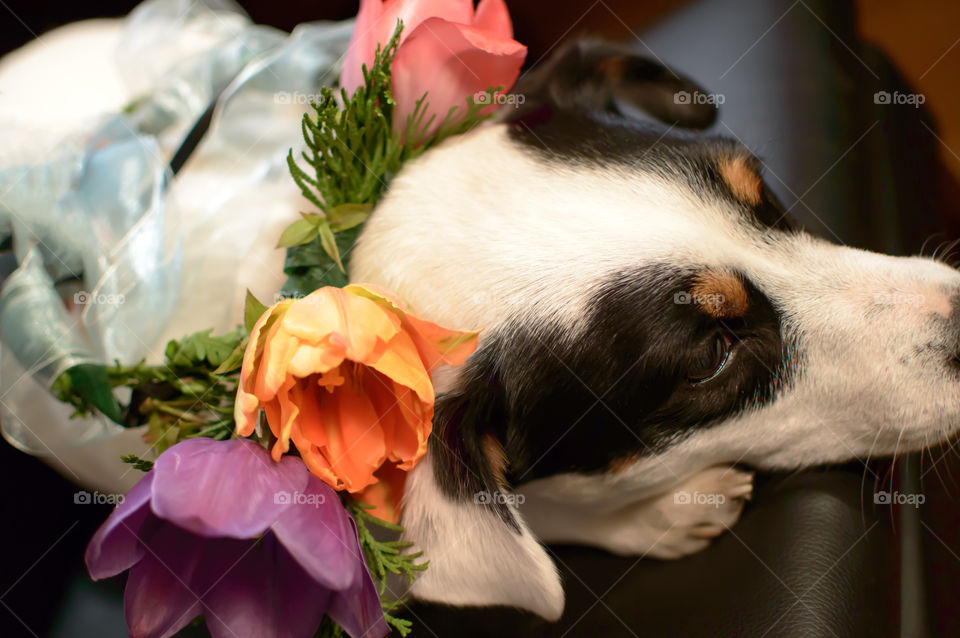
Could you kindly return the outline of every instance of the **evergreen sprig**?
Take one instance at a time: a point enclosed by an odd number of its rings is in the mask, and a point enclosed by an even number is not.
[[[134,468],[142,472],[148,472],[152,470],[154,464],[153,461],[147,460],[133,454],[121,456],[121,461],[130,465]]]
[[[184,438],[207,437],[222,440],[230,437],[234,429],[233,410],[242,355],[246,341],[246,331],[239,329],[223,335],[213,336],[210,330],[198,332],[179,340],[170,340],[165,351],[165,361],[159,365],[147,365],[144,360],[130,366],[118,362],[111,366],[84,364],[83,368],[68,370],[54,382],[53,389],[59,399],[74,406],[76,416],[85,416],[95,412],[106,413],[101,399],[94,400],[88,392],[78,391],[91,385],[93,378],[98,382],[96,397],[111,396],[115,388],[130,388],[130,399],[124,404],[117,404],[117,416],[107,415],[128,428],[146,424],[150,427],[146,439],[153,444],[153,451],[158,454]],[[140,469],[150,462],[126,456],[125,461]]]
[[[418,573],[427,569],[429,561],[417,562],[422,556],[423,552],[408,552],[414,543],[391,540],[381,541],[375,537],[370,526],[379,527],[395,534],[403,531],[402,527],[379,518],[370,513],[374,506],[355,500],[349,503],[347,507],[355,521],[361,546],[364,552],[368,567],[381,597],[381,603],[387,623],[403,637],[412,631],[412,622],[392,614],[404,604],[405,600],[384,600],[388,574],[402,575],[412,584]]]
[[[322,87],[318,101],[310,103],[313,112],[303,115],[302,130],[306,148],[301,154],[302,168],[291,149],[287,158],[288,169],[301,192],[321,213],[301,213],[301,218],[289,226],[279,238],[278,246],[287,248],[285,271],[289,278],[283,290],[289,294],[307,294],[325,285],[346,286],[348,258],[361,228],[390,181],[403,164],[451,136],[467,132],[486,118],[482,111],[492,100],[475,103],[472,96],[467,97],[463,106],[451,108],[437,127],[435,114],[427,118],[427,94],[417,101],[414,110],[400,126],[393,122],[396,103],[392,95],[390,67],[398,46],[403,26],[401,22],[385,46],[378,48],[371,68],[363,67],[364,82],[351,95],[343,88]],[[488,98],[503,87],[487,90]]]

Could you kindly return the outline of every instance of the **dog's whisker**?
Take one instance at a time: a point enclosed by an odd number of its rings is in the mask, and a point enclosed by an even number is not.
[[[944,234],[941,232],[934,232],[927,236],[924,240],[918,253],[918,255],[922,257],[924,253],[928,243],[933,240],[937,237]]]
[[[946,493],[948,497],[953,498],[950,489],[947,484],[939,469],[939,463],[933,459],[933,454],[931,449],[932,470],[937,474],[941,486]],[[921,492],[922,490],[922,481],[925,474],[921,472]],[[942,460],[946,455],[945,450],[944,453],[939,460]]]
[[[869,465],[873,451],[882,433],[882,429],[878,429],[878,430],[870,447],[867,454],[862,475],[860,488],[861,510],[862,525],[866,525],[865,510],[865,503],[864,498],[866,477],[868,472],[873,473],[875,477],[877,473],[871,472]],[[874,487],[874,493],[876,493],[876,484]]]
[[[960,238],[944,242],[934,253],[932,259],[944,263],[948,263],[952,252],[960,243]],[[941,256],[937,257],[937,252],[941,252]]]
[[[950,433],[949,429],[944,427],[939,430],[941,434],[940,438],[943,442],[939,446],[942,451],[940,461],[947,460],[945,464],[944,470],[950,481],[950,485],[956,489],[959,487],[952,471],[949,454],[957,455],[958,452],[955,446],[956,443]],[[946,485],[943,487],[950,497],[950,492]]]

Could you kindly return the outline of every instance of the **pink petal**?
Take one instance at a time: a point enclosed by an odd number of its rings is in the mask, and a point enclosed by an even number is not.
[[[384,4],[378,0],[361,0],[356,26],[348,47],[341,76],[341,85],[351,95],[363,82],[362,65],[366,65],[368,69],[373,65],[377,45],[385,46],[394,33],[398,20],[402,20],[404,25],[401,42],[414,31],[419,24],[428,18],[437,17],[463,24],[471,24],[474,14],[472,0],[388,0]]]
[[[388,0],[384,5],[378,21],[378,36],[380,44],[385,44],[393,34],[398,20],[402,20],[404,25],[401,37],[401,43],[409,37],[423,21],[435,18],[466,25],[470,25],[474,18],[473,0]]]
[[[393,91],[398,104],[394,113],[394,125],[401,130],[405,129],[407,117],[412,114],[417,100],[429,91],[428,99],[429,107],[423,123],[435,116],[430,128],[438,127],[451,108],[464,109],[467,97],[501,85],[507,90],[515,82],[526,55],[526,47],[513,40],[498,38],[478,29],[433,18],[424,21],[401,45],[393,62]]]
[[[382,10],[381,0],[361,0],[359,12],[356,19],[356,24],[345,54],[343,68],[340,79],[340,85],[351,95],[363,82],[362,65],[366,65],[368,69],[372,65],[377,42],[377,35],[376,26]]]
[[[489,32],[490,35],[501,38],[509,39],[513,38],[513,25],[504,0],[480,0],[471,26]]]

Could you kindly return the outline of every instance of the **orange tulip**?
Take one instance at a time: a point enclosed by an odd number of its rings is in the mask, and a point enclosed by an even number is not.
[[[276,440],[271,453],[276,462],[289,451],[291,440],[309,469],[336,490],[346,490],[376,507],[375,515],[396,521],[405,475],[425,453],[432,422],[435,396],[430,371],[440,364],[461,365],[476,347],[477,332],[448,330],[410,314],[403,304],[382,291],[369,286],[351,285],[344,288],[324,287],[301,299],[284,299],[266,311],[255,324],[244,356],[235,409],[236,433],[247,437],[254,432],[261,409]]]

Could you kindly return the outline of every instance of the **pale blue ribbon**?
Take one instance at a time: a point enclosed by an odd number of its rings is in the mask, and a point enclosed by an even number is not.
[[[18,266],[0,288],[0,418],[5,438],[22,449],[41,453],[92,442],[117,431],[118,427],[101,417],[78,419],[30,418],[29,401],[67,369],[79,363],[140,360],[157,339],[177,305],[182,266],[182,239],[177,210],[166,196],[171,152],[159,140],[178,146],[210,103],[219,95],[207,140],[214,138],[225,148],[263,157],[263,171],[277,170],[291,145],[291,132],[252,131],[248,125],[252,112],[269,118],[269,109],[285,96],[312,94],[333,81],[352,29],[352,22],[302,25],[291,35],[251,24],[233,11],[192,3],[184,13],[184,0],[148,0],[129,17],[125,41],[136,43],[138,31],[147,39],[170,27],[195,28],[205,21],[225,37],[219,44],[178,66],[176,73],[161,77],[152,92],[93,132],[81,153],[66,153],[41,165],[0,166],[0,239],[11,236]],[[80,278],[81,284],[63,283]]]

